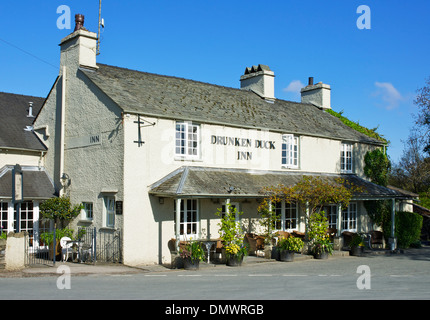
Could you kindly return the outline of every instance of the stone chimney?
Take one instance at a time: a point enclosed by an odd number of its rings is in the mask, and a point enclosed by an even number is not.
[[[71,34],[62,39],[60,44],[61,50],[61,66],[75,67],[77,68],[81,66],[88,68],[97,69],[96,61],[97,41],[97,34],[89,31],[84,28],[84,16],[78,13],[75,17],[75,31]]]
[[[313,82],[313,77],[309,77],[309,81],[307,86],[301,89],[301,103],[309,103],[314,105],[322,109],[331,109],[331,90],[330,85],[324,84],[320,82],[314,85]]]
[[[274,90],[274,80],[275,76],[268,66],[259,64],[258,66],[246,67],[244,75],[240,76],[241,85],[241,89],[252,91],[261,97],[268,101],[275,101]]]

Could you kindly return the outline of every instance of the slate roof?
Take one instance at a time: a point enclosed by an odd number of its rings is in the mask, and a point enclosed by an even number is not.
[[[345,125],[338,119],[310,104],[300,103],[276,99],[273,103],[267,102],[253,92],[174,77],[141,72],[102,64],[98,64],[99,70],[80,69],[84,74],[122,109],[126,112],[135,113],[150,116],[180,120],[187,120],[199,122],[268,130],[286,133],[290,133],[381,145],[381,142],[356,131]]]
[[[337,178],[342,178],[348,183],[361,188],[362,192],[354,194],[354,200],[365,199],[403,198],[410,198],[403,193],[371,183],[355,175],[347,174],[331,174],[309,173],[270,171],[261,171],[242,169],[230,169],[186,166],[178,169],[152,185],[150,189],[149,193],[156,196],[167,197],[186,197],[203,198],[208,197],[231,198],[259,198],[263,197],[262,188],[281,185],[292,186],[301,180],[303,176],[310,175],[316,177],[320,177],[334,183]]]
[[[29,96],[8,93],[0,92],[0,148],[13,148],[30,150],[43,151],[48,150],[32,131],[25,131],[24,128],[32,125],[34,118],[27,117],[28,114],[29,102],[33,102],[33,115],[36,116],[41,108],[45,100],[44,98]]]
[[[45,200],[54,197],[56,194],[54,186],[51,180],[46,172],[33,167],[28,167],[22,166],[23,176],[23,192],[24,200],[37,200],[35,199]],[[12,197],[12,172],[13,166],[4,166],[0,171],[0,198],[11,199]]]

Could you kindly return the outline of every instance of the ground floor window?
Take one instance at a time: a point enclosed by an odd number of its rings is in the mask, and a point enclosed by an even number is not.
[[[113,228],[115,224],[115,198],[113,197],[109,197],[109,196],[104,198],[105,208],[105,217],[106,227],[111,227]]]
[[[1,202],[0,205],[0,234],[3,232],[7,233],[8,231],[8,210],[9,204],[6,202]]]
[[[28,232],[32,238],[33,233],[33,202],[24,202],[20,204],[20,211],[19,209],[20,215],[19,221],[20,225],[20,231],[23,232]],[[17,223],[16,220],[16,207],[14,212],[15,216],[15,224]]]
[[[324,207],[323,209],[325,213],[328,220],[329,228],[337,229],[337,226],[338,206],[333,204],[334,205],[329,205]]]
[[[355,203],[350,203],[347,208],[343,209],[342,212],[342,230],[355,231],[357,230],[357,204]]]
[[[288,203],[284,201],[281,201],[276,203],[275,209],[275,213],[278,218],[277,219],[275,225],[275,230],[290,231],[297,230],[298,210],[297,203],[293,202],[294,203]]]
[[[188,240],[191,238],[196,239],[198,232],[198,204],[197,200],[193,199],[185,199],[181,200],[180,211],[180,232],[181,240]],[[175,223],[176,221],[176,210],[175,212]],[[175,229],[176,231],[176,224]]]
[[[80,217],[84,220],[93,220],[93,203],[88,202],[84,202],[83,205],[82,216]]]

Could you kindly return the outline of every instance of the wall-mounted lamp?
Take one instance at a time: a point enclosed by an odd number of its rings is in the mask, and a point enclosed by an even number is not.
[[[164,204],[164,198],[163,197],[159,197],[159,204]]]
[[[70,186],[71,182],[71,180],[69,176],[67,175],[69,174],[63,173],[60,179],[61,181],[62,186],[65,187]]]

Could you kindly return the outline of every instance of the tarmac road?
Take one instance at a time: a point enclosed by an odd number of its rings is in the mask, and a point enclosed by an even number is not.
[[[49,272],[35,271],[22,273],[13,277],[6,277],[4,273],[0,278],[0,299],[60,300],[64,299],[131,300],[212,300],[224,301],[229,300],[257,300],[362,299],[377,300],[430,299],[430,247],[409,250],[402,254],[383,254],[361,257],[333,256],[326,260],[302,259],[292,262],[281,262],[273,261],[258,263],[249,261],[241,267],[213,266],[206,266],[197,271],[171,270],[160,267],[129,268],[124,266],[102,266],[78,270],[79,264],[66,264],[65,270],[51,268]]]

